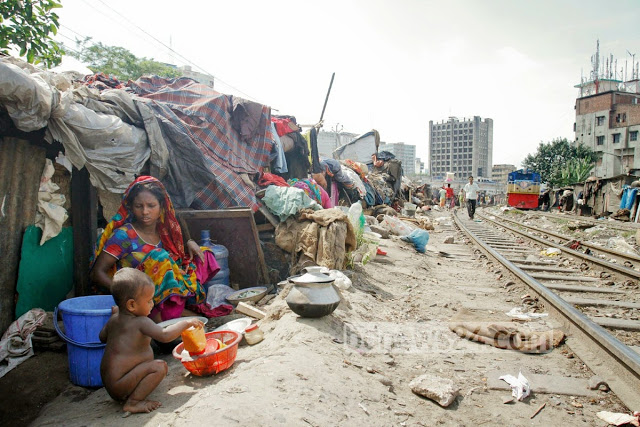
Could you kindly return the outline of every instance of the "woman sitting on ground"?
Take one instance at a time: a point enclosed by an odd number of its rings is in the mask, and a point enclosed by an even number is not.
[[[210,317],[222,316],[231,313],[232,306],[222,305],[213,309],[206,304],[206,292],[202,285],[216,274],[220,269],[211,251],[206,248],[202,248],[194,241],[189,239],[184,244],[182,230],[176,218],[172,203],[161,182],[151,176],[141,176],[132,183],[124,194],[121,207],[106,227],[98,242],[91,274],[92,280],[104,288],[111,290],[113,273],[120,268],[131,267],[145,272],[154,281],[155,289],[153,300],[154,304],[150,317],[157,322],[184,316],[200,314]]]

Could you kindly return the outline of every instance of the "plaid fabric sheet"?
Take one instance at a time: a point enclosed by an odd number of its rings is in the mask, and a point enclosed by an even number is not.
[[[257,130],[248,142],[242,141],[238,132],[231,124],[234,97],[221,94],[209,87],[187,78],[167,79],[155,76],[142,78],[128,84],[129,90],[139,97],[144,98],[154,111],[161,127],[170,152],[169,175],[163,180],[172,199],[177,206],[199,209],[215,209],[242,206],[257,210],[259,206],[254,191],[240,174],[253,174],[269,164],[269,155],[275,143],[270,122],[270,107],[263,106]]]

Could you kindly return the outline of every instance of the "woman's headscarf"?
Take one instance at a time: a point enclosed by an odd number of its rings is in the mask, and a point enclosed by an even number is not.
[[[188,268],[190,260],[186,258],[184,248],[182,232],[169,196],[161,182],[155,178],[150,176],[140,176],[128,187],[124,194],[120,208],[107,225],[98,241],[94,256],[94,262],[102,251],[107,241],[113,234],[114,230],[127,223],[131,223],[134,219],[133,213],[127,207],[127,199],[132,190],[138,185],[152,183],[161,189],[164,195],[164,205],[157,228],[164,248],[178,264]]]

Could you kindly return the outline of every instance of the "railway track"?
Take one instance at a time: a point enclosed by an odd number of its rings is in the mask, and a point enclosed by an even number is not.
[[[475,215],[483,222],[467,220],[465,214],[459,215],[457,211],[453,214],[456,225],[491,257],[499,262],[532,290],[549,315],[561,323],[563,329],[571,338],[571,349],[598,375],[605,379],[617,396],[630,408],[640,408],[640,354],[630,346],[637,346],[640,338],[640,322],[637,317],[640,312],[637,285],[640,274],[634,267],[640,264],[640,257],[627,257],[626,254],[599,247],[589,248],[590,254],[568,248],[562,244],[534,235],[542,233],[549,235],[555,234],[513,221],[506,221],[502,218],[486,216],[479,212]],[[560,248],[563,260],[540,257],[539,250],[549,247]],[[562,241],[569,238],[556,234],[555,239]]]
[[[572,215],[541,211],[535,211],[536,215],[544,216],[551,219],[562,220],[575,220],[592,224],[595,226],[600,225],[605,227],[623,231],[635,231],[640,229],[640,223],[628,222],[622,222],[606,220],[600,220],[589,217]]]

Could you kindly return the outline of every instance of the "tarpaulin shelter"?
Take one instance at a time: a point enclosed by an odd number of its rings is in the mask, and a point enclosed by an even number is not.
[[[352,141],[340,147],[333,151],[333,159],[344,160],[348,159],[367,164],[371,162],[371,155],[378,152],[378,148],[380,144],[380,136],[377,130],[372,130],[359,136]]]

